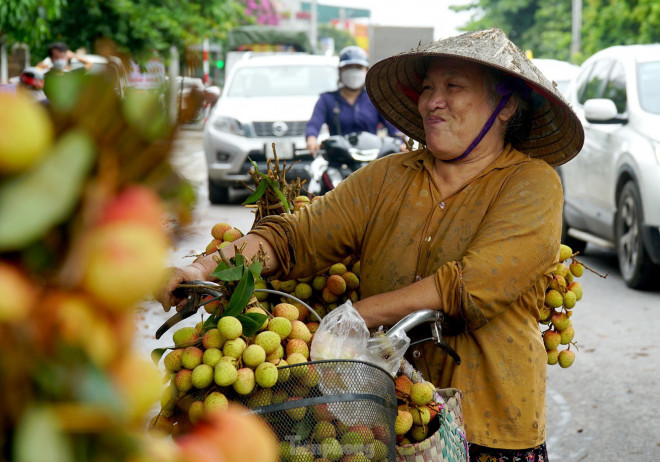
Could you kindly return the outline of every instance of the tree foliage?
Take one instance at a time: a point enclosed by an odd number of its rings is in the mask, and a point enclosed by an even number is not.
[[[38,44],[47,39],[49,32],[48,22],[52,20],[58,18],[61,13],[64,4],[67,0],[2,0],[0,3],[0,42],[13,43],[17,43],[22,42],[32,44]]]
[[[319,26],[318,35],[320,37],[325,37],[332,38],[334,42],[335,49],[337,52],[347,46],[356,45],[356,41],[354,37],[347,31],[338,29],[330,24],[323,24]]]
[[[578,55],[570,57],[572,13],[572,0],[557,0],[553,2],[543,2],[539,0],[475,0],[465,5],[450,7],[456,11],[473,11],[473,19],[461,29],[469,31],[494,27],[500,27],[520,48],[532,50],[535,57],[560,59],[579,63],[595,52],[607,47],[616,45],[660,42],[660,3],[656,0],[583,0],[581,39],[582,49]]]

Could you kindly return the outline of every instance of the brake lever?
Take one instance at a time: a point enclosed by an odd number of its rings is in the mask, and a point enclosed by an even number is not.
[[[461,359],[457,352],[448,344],[442,335],[442,325],[441,327],[442,318],[439,318],[432,326],[432,334],[434,342],[450,356],[453,358],[457,365],[461,365]]]

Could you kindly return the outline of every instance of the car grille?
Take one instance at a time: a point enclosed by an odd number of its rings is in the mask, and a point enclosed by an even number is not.
[[[288,129],[285,134],[279,136],[304,136],[307,122],[305,121],[287,121],[285,122],[288,127]],[[273,122],[253,122],[256,137],[267,137],[278,136],[273,133]]]

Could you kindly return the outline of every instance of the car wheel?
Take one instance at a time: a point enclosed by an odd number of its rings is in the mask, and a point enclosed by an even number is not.
[[[587,242],[573,237],[568,235],[568,225],[564,215],[562,215],[562,222],[561,243],[562,243],[570,247],[574,253],[578,252],[583,253],[586,247]]]
[[[615,221],[617,256],[622,277],[627,286],[636,289],[640,289],[648,286],[655,273],[652,262],[645,249],[641,231],[642,221],[642,210],[640,194],[634,182],[630,181],[624,185],[618,202],[618,206]]]
[[[229,187],[217,185],[209,178],[208,183],[209,199],[212,204],[225,204],[229,203],[230,199],[230,194]]]

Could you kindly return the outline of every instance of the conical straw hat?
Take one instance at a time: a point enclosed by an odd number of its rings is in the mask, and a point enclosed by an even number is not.
[[[579,153],[584,141],[584,132],[580,121],[553,83],[544,76],[515,44],[499,28],[467,33],[427,44],[382,60],[373,65],[367,73],[366,88],[373,103],[383,116],[405,134],[426,145],[423,123],[416,104],[406,93],[412,92],[417,94],[421,93],[421,83],[430,57],[446,57],[463,59],[495,68],[524,80],[532,90],[532,128],[528,139],[513,147],[533,157],[541,159],[554,166],[563,164]]]

